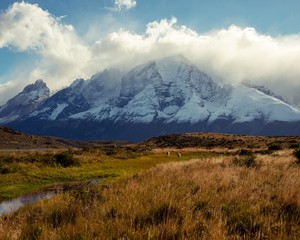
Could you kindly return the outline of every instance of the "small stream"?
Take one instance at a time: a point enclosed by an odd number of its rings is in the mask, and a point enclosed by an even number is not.
[[[55,187],[42,192],[39,192],[17,198],[11,200],[0,202],[0,217],[7,214],[12,213],[18,210],[23,207],[27,204],[34,203],[39,201],[53,198],[56,195],[60,193],[66,192],[78,188],[78,184],[70,184],[68,185],[61,186],[59,187]],[[102,182],[102,179],[94,179],[90,181],[89,181],[84,184],[87,188],[97,185]]]
[[[48,199],[49,199],[55,196],[56,195],[55,191],[51,191],[47,192],[42,192],[25,196],[20,197],[12,200],[4,201],[0,203],[0,216],[8,214],[16,211],[27,204],[36,202],[41,200]]]

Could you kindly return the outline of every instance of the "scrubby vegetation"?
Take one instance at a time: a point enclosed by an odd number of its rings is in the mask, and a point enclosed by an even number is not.
[[[241,149],[239,152],[239,155],[233,157],[232,161],[231,162],[234,166],[238,166],[250,168],[258,168],[261,164],[262,163],[258,161],[255,154],[250,150],[245,149]]]
[[[296,159],[295,163],[300,166],[300,149],[298,149],[294,151],[293,154],[294,155]]]
[[[63,153],[58,153],[53,155],[54,160],[53,163],[63,167],[67,167],[76,166],[80,165],[79,159],[75,158],[71,152],[61,152]]]
[[[106,182],[101,185],[88,188],[84,187],[58,196],[50,200],[31,205],[9,216],[0,218],[0,239],[177,239],[300,239],[300,169],[294,162],[293,150],[282,150],[270,155],[255,154],[251,151],[242,150],[235,156],[219,156],[209,155],[204,159],[200,159],[201,154],[193,152],[183,152],[180,162],[166,163],[155,166],[145,171],[139,172],[113,182]],[[156,159],[179,160],[174,153],[169,157],[164,153],[148,153],[142,156],[137,156],[134,160],[114,159],[115,164],[138,164]],[[92,159],[106,149],[99,149],[91,153]],[[84,160],[79,157],[83,165],[85,160],[90,163],[97,160],[88,159]],[[86,157],[89,151],[85,151]]]
[[[179,159],[174,152],[170,157],[166,158],[166,152],[151,152],[133,147],[121,147],[108,146],[102,147],[87,148],[80,150],[75,149],[66,151],[24,152],[4,153],[0,153],[0,201],[9,199],[55,185],[65,185],[69,183],[80,182],[95,179],[101,179],[104,181],[118,178],[133,174],[161,163],[173,161],[183,161],[192,158],[201,158],[218,155],[217,153],[197,152],[192,152],[186,153]]]
[[[282,148],[282,144],[279,142],[273,142],[268,145],[268,150],[272,150],[270,151],[275,150],[281,150]]]

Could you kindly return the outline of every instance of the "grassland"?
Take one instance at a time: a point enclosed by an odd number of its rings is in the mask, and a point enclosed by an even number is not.
[[[300,167],[293,154],[291,143],[298,147],[294,141],[280,146],[277,141],[260,147],[243,149],[221,146],[208,146],[202,149],[193,147],[188,144],[186,149],[180,149],[182,157],[178,158],[176,154],[178,148],[171,145],[159,150],[153,142],[149,151],[147,145],[130,148],[99,148],[72,152],[72,156],[77,159],[74,166],[62,167],[55,161],[55,157],[46,156],[53,160],[45,162],[45,156],[33,157],[40,154],[34,153],[28,159],[37,159],[29,161],[25,156],[15,156],[23,161],[14,160],[12,164],[19,164],[16,172],[3,174],[13,185],[27,181],[26,184],[41,187],[54,182],[75,181],[97,178],[107,179],[103,184],[87,188],[84,184],[75,190],[58,195],[51,200],[43,201],[28,206],[10,215],[0,218],[0,239],[172,239],[300,239]],[[170,157],[165,156],[167,151],[173,151]],[[10,184],[5,185],[5,180],[1,180],[1,188]]]
[[[203,158],[212,155],[212,153],[196,152],[185,153],[180,159],[175,153],[166,158],[166,151],[153,153],[129,147],[116,148],[112,147],[103,147],[101,148],[94,148],[82,150],[70,150],[67,152],[59,150],[55,151],[31,152],[0,153],[0,201],[9,199],[29,193],[57,185],[70,184],[96,179],[101,179],[105,181],[131,175],[145,169],[155,166],[156,164],[173,161],[182,161],[191,158],[199,157]],[[69,157],[74,160],[68,166],[64,166],[64,162],[58,163],[54,157],[63,155],[63,161]]]

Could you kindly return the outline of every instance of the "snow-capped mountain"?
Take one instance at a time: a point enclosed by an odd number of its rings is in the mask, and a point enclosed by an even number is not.
[[[154,122],[190,122],[195,123],[207,119],[210,114],[205,107],[207,103],[219,100],[224,94],[224,90],[214,82],[206,75],[200,71],[192,64],[182,57],[173,57],[160,60],[152,61],[137,67],[132,70],[122,78],[120,95],[116,98],[114,98],[104,104],[91,109],[85,112],[76,114],[70,117],[73,119],[91,119],[95,121],[103,121],[108,119],[115,122],[149,123]]]
[[[11,99],[4,105],[0,109],[0,123],[2,124],[14,121],[23,117],[27,115],[33,111],[41,104],[50,96],[50,90],[42,80],[38,80],[33,84],[31,84],[25,87],[22,92],[21,92],[16,96]]]
[[[266,87],[266,86],[253,83],[245,82],[243,84],[248,87],[251,88],[253,88],[265,94],[276,98],[280,100],[285,101],[282,97],[274,93],[273,91]]]
[[[183,57],[172,57],[149,62],[149,63],[136,67],[123,77],[121,91],[119,97],[108,102],[104,105],[98,106],[87,111],[73,115],[69,118],[76,119],[88,119],[96,121],[103,121],[108,119],[115,122],[146,123],[161,122],[166,124],[170,122],[195,124],[202,121],[214,122],[219,119],[230,119],[234,122],[248,122],[258,119],[262,119],[266,122],[277,121],[293,121],[300,120],[300,112],[296,109],[281,100],[256,89],[242,84],[234,87],[221,87],[195,66]]]
[[[258,119],[262,120],[266,123],[277,121],[284,121],[288,122],[299,121],[300,111],[297,109],[279,99],[266,94],[254,88],[248,87],[242,84],[235,87],[227,100],[222,104],[213,112],[210,118],[211,122],[215,120],[217,115],[217,118],[222,117],[231,118],[235,123],[250,122]]]
[[[54,135],[64,137],[83,139],[127,139],[135,141],[162,134],[195,131],[214,131],[232,133],[275,135],[300,134],[300,111],[276,97],[259,88],[243,84],[235,86],[221,86],[182,56],[177,56],[152,61],[136,67],[123,76],[117,70],[107,70],[94,76],[89,80],[76,80],[69,87],[62,90],[46,100],[27,116],[25,120],[10,122],[9,126],[32,133]]]
[[[95,75],[90,79],[85,81],[82,79],[78,79],[73,82],[70,86],[58,92],[42,104],[34,111],[29,116],[41,119],[50,120],[67,119],[71,115],[88,110],[93,107],[100,105],[106,102],[109,98],[117,96],[119,94],[120,90],[121,73],[118,70],[113,69],[109,70],[105,70],[102,72]]]

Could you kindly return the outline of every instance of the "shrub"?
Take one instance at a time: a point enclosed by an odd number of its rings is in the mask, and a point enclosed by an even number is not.
[[[281,144],[277,142],[274,142],[268,145],[268,150],[281,150],[282,148]]]
[[[194,204],[194,205],[192,210],[193,214],[197,214],[197,213],[201,212],[204,218],[207,220],[211,219],[212,215],[212,211],[210,207],[208,202],[204,201],[200,201],[202,200],[198,201]]]
[[[280,217],[286,221],[291,223],[292,222],[298,224],[300,220],[300,209],[297,205],[296,203],[282,203],[280,209]]]
[[[295,149],[299,148],[299,143],[290,143],[289,148],[291,149]]]
[[[293,154],[296,158],[296,161],[295,161],[297,165],[299,165],[300,167],[300,148],[299,148],[295,150],[294,150]]]
[[[260,165],[261,164],[257,162],[256,157],[254,154],[250,154],[252,155],[241,156],[237,156],[232,159],[232,164],[235,166],[237,166],[251,168],[259,167]]]
[[[0,160],[0,174],[9,174],[18,172],[20,169],[19,165],[17,163],[13,162],[9,163],[7,162],[1,162]]]
[[[239,149],[239,155],[244,156],[248,156],[253,155],[253,152],[250,150],[245,149],[241,149],[240,151]]]
[[[81,164],[80,163],[79,160],[74,157],[71,153],[67,152],[62,152],[64,153],[59,153],[54,155],[55,163],[63,167],[77,166]]]
[[[0,174],[6,174],[15,173],[17,171],[15,167],[6,165],[0,165]]]
[[[222,205],[221,209],[222,213],[222,217],[226,227],[229,236],[230,235],[239,235],[245,237],[242,239],[252,239],[256,237],[258,235],[262,228],[262,226],[259,222],[254,213],[250,212],[249,208],[250,207],[245,204],[234,201],[233,201]]]
[[[40,239],[40,237],[42,233],[42,228],[36,225],[33,225],[29,224],[31,225],[26,225],[22,230],[20,238],[22,240],[36,240]]]
[[[143,216],[144,215],[139,215],[135,216],[134,221],[134,226],[137,228],[143,228],[148,225],[158,225],[163,224],[163,225],[167,224],[168,221],[172,221],[179,225],[182,223],[182,219],[183,219],[179,211],[176,207],[171,206],[168,204],[163,204],[159,206],[151,209],[147,215]]]
[[[167,224],[165,223],[169,220],[168,219],[180,218],[178,209],[172,206],[170,206],[167,204],[163,204],[157,208],[152,210],[152,214],[153,223],[156,224],[160,224],[162,223]]]
[[[75,224],[78,213],[76,206],[69,206],[65,208],[57,208],[52,210],[47,218],[47,222],[54,228],[58,228],[64,225],[65,224]]]

